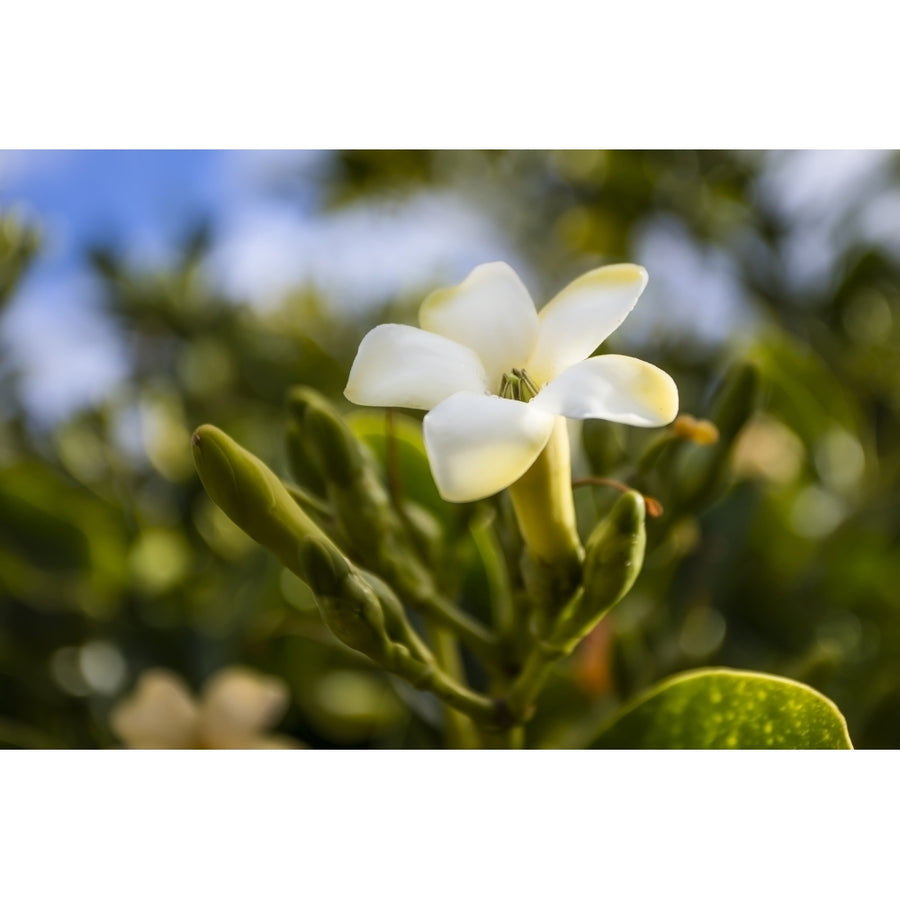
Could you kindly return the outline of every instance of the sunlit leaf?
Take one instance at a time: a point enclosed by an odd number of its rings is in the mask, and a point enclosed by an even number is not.
[[[776,676],[726,669],[706,669],[678,675],[659,684],[627,706],[603,730],[591,747],[597,749],[853,749],[844,717],[832,702],[806,685]]]
[[[399,487],[403,495],[421,505],[444,520],[452,509],[438,494],[426,455],[419,423],[410,417],[395,412],[389,417],[383,412],[354,412],[347,416],[347,421],[354,433],[370,447],[385,470],[387,479],[396,474],[401,480]]]

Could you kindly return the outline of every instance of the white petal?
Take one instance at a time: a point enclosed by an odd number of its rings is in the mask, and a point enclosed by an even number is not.
[[[203,692],[200,726],[205,745],[211,747],[241,747],[246,745],[249,738],[257,734],[280,718],[288,704],[289,696],[286,684],[279,679],[239,666],[232,666],[221,670],[208,681]]]
[[[134,691],[113,709],[110,722],[113,730],[130,749],[187,749],[196,746],[199,712],[186,683],[176,674],[164,669],[149,669],[142,674]]]
[[[546,305],[539,314],[540,327],[537,345],[525,368],[538,385],[547,383],[571,366],[589,357],[600,344],[621,324],[635,305],[648,280],[647,272],[641,267],[629,263],[602,267],[591,271],[574,280]]]
[[[523,366],[534,349],[538,332],[538,317],[530,295],[514,270],[502,261],[477,266],[460,285],[433,292],[423,303],[418,314],[421,327],[449,338],[475,350],[484,365],[491,390],[497,393],[501,376],[512,368]]]
[[[201,712],[206,721],[226,731],[254,732],[259,731],[272,724],[282,715],[289,702],[289,692],[286,684],[279,679],[239,666],[231,666],[217,672],[204,686]]]
[[[648,363],[631,357],[615,355],[604,355],[585,360],[568,369],[549,384],[533,399],[532,404],[549,413],[578,419],[595,418],[637,426],[650,427],[668,424],[675,418],[678,410],[678,392],[674,381],[667,373]]]
[[[497,397],[460,392],[449,398],[424,417],[424,440],[433,475],[441,497],[452,502],[468,502],[489,496],[509,486],[526,472],[545,446],[553,428],[555,418],[529,404]]]
[[[371,406],[395,406],[429,410],[458,390],[482,393],[489,389],[482,364],[474,351],[444,337],[411,326],[389,324],[376,327],[363,338],[351,369],[345,395],[351,402]]]

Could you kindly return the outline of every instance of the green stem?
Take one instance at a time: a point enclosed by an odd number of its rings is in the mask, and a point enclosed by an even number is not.
[[[431,642],[438,665],[457,681],[462,682],[464,674],[458,646],[452,634],[442,627],[431,627],[429,631]],[[478,735],[471,719],[466,715],[452,708],[446,710],[446,728],[448,744],[452,749],[474,749],[479,746]]]
[[[438,624],[445,626],[453,632],[486,664],[495,665],[500,645],[495,635],[483,625],[464,611],[453,605],[437,594],[420,594],[415,595],[405,594],[404,599]]]
[[[526,722],[533,712],[534,701],[550,674],[555,663],[565,654],[562,650],[539,643],[534,646],[517,678],[505,698],[505,705],[511,718],[518,723]]]
[[[515,725],[499,730],[495,728],[482,728],[480,732],[484,749],[506,750],[513,749],[524,749],[525,735],[525,728],[520,725]]]
[[[399,457],[394,426],[394,408],[386,408],[385,413],[385,450],[387,478],[390,497],[394,507],[398,512],[402,512],[403,506],[403,485],[400,473]]]
[[[510,727],[506,731],[507,743],[508,749],[525,749],[525,728],[521,725]]]
[[[475,722],[487,727],[498,727],[498,706],[491,698],[473,691],[433,666],[428,666],[420,671],[410,682],[422,689],[429,690],[451,707],[464,713]],[[403,670],[397,673],[404,676]]]
[[[517,668],[528,642],[527,629],[528,608],[526,602],[519,602],[520,598],[516,598],[510,579],[504,552],[493,526],[494,515],[479,518],[470,525],[470,533],[480,556],[487,577],[489,594],[493,613],[493,623],[499,637],[502,660],[501,672]]]
[[[332,520],[334,516],[332,508],[326,501],[322,500],[303,488],[297,485],[289,483],[285,483],[285,488],[299,506],[307,511],[312,510],[326,520]]]

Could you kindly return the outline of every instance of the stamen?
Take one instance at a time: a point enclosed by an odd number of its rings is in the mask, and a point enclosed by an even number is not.
[[[520,380],[513,369],[513,372],[502,375],[500,391],[499,395],[503,398],[516,400],[520,399],[519,395],[520,391]]]
[[[513,399],[523,402],[527,402],[537,395],[539,389],[524,369],[514,368],[510,372],[503,375],[501,381],[499,396],[509,399]]]
[[[538,394],[539,389],[531,378],[524,369],[520,370],[522,380],[527,391],[531,396],[523,399],[530,399]]]

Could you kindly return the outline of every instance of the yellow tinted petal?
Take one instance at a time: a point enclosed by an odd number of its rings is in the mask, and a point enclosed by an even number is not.
[[[424,440],[433,475],[441,496],[452,502],[469,502],[489,496],[507,487],[527,471],[546,444],[556,418],[528,404],[496,397],[459,392],[432,410],[424,419]]]
[[[635,305],[648,280],[647,272],[640,266],[629,264],[618,264],[595,269],[574,280],[546,305],[539,314],[539,332],[537,344],[526,367],[532,378],[539,384],[547,383],[571,366],[589,357],[596,349],[624,320]]]
[[[674,420],[678,410],[678,391],[673,379],[665,372],[649,363],[631,357],[615,355],[605,355],[585,360],[569,368],[540,391],[532,404],[549,413],[578,419],[595,418],[636,426],[649,427],[665,425]]]
[[[502,375],[514,367],[524,366],[534,348],[538,332],[538,317],[532,300],[526,288],[512,268],[504,262],[493,262],[476,267],[464,281],[456,286],[435,291],[423,303],[418,314],[421,327],[449,338],[474,350],[482,360],[492,392],[496,392]]]
[[[393,406],[420,409],[430,409],[455,392],[461,390],[483,392],[489,388],[482,364],[474,351],[445,337],[410,326],[389,324],[376,327],[363,338],[351,369],[344,395],[353,403],[370,406]]]

